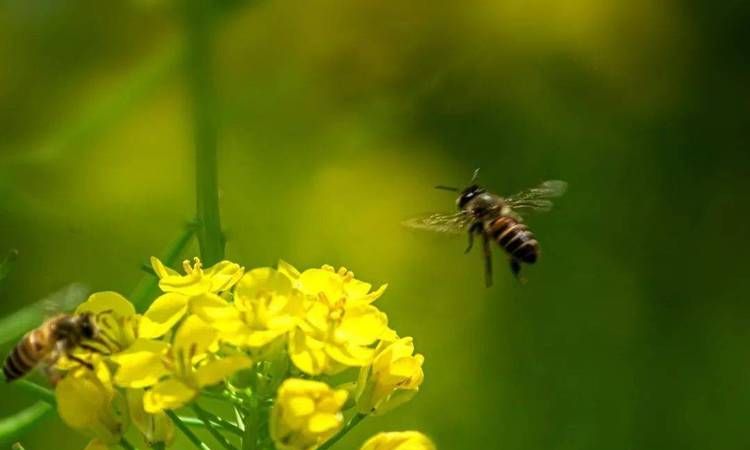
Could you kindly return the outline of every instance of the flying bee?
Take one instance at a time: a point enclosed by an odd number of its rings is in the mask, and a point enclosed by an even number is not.
[[[101,314],[82,313],[78,314],[61,314],[47,320],[40,326],[30,331],[18,342],[4,362],[3,372],[8,383],[24,376],[37,366],[43,362],[47,367],[52,367],[60,357],[64,356],[90,369],[94,368],[90,363],[74,355],[72,351],[81,348],[94,352],[101,353],[101,350],[86,343],[86,341],[98,341],[99,329],[96,323],[97,316]]]
[[[567,182],[556,180],[547,180],[537,186],[507,197],[502,197],[492,193],[475,183],[478,173],[477,168],[468,187],[462,190],[458,188],[445,186],[436,186],[436,188],[460,193],[456,201],[459,212],[455,213],[437,213],[404,221],[404,225],[413,228],[446,233],[468,232],[469,242],[466,253],[472,249],[475,234],[483,237],[483,249],[486,285],[491,287],[492,279],[491,240],[495,241],[508,254],[512,273],[518,278],[523,264],[535,264],[540,254],[540,246],[534,235],[523,222],[523,218],[520,213],[525,210],[545,212],[553,208],[551,199],[563,195],[567,187]]]

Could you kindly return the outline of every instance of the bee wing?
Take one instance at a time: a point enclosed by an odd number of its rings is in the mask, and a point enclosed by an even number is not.
[[[41,311],[47,316],[51,316],[63,312],[70,312],[75,309],[78,305],[84,301],[90,292],[90,289],[85,285],[81,283],[72,283],[68,285],[40,300]]]
[[[72,283],[42,299],[15,312],[1,319],[0,320],[0,345],[10,342],[16,339],[51,316],[63,312],[68,312],[85,299],[90,289],[81,283]]]
[[[567,183],[560,180],[547,180],[535,187],[520,192],[504,199],[506,205],[512,209],[527,209],[542,212],[546,212],[552,209],[553,203],[550,199],[562,196],[567,191]]]
[[[455,213],[434,213],[406,220],[402,224],[407,227],[417,229],[445,233],[457,234],[464,232],[471,223],[473,219],[468,213],[462,211]]]

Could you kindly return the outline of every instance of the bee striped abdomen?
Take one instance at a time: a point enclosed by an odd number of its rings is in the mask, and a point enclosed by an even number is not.
[[[508,253],[514,258],[525,263],[531,264],[536,262],[539,252],[539,244],[534,235],[525,225],[508,216],[502,216],[491,222],[487,227],[487,231],[492,238]]]
[[[3,368],[3,373],[7,381],[9,382],[22,377],[29,372],[50,353],[50,348],[43,343],[48,342],[44,329],[36,329],[29,333],[15,346],[10,354],[5,361]]]

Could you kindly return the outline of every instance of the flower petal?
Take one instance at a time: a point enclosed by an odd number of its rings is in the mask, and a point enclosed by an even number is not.
[[[151,414],[147,413],[144,409],[144,391],[140,389],[128,389],[126,395],[131,421],[142,434],[149,448],[153,448],[155,443],[166,443],[167,447],[174,439],[174,423],[162,412]]]
[[[379,311],[376,307],[369,305],[361,305],[347,309],[345,316],[336,330],[336,336],[339,340],[358,345],[369,345],[375,342],[387,330],[388,319],[385,313]]]
[[[198,368],[195,374],[195,380],[200,387],[214,385],[229,377],[239,370],[251,367],[252,360],[246,356],[242,355],[233,355],[221,359],[212,361]]]
[[[289,343],[289,350],[290,358],[297,368],[306,373],[312,375],[318,375],[322,373],[325,368],[327,358],[326,354],[323,350],[324,344],[311,337],[305,335],[305,333],[299,330],[295,330],[290,336]]]
[[[168,293],[159,297],[155,300],[144,314],[139,325],[139,337],[146,338],[154,338],[159,337],[167,333],[184,315],[187,310],[187,298],[181,294],[173,293]]]
[[[139,339],[129,348],[123,352],[111,356],[112,361],[120,365],[114,377],[115,384],[119,386],[131,388],[140,388],[153,385],[163,376],[168,372],[162,361],[163,357],[169,347],[168,343],[143,339]]]
[[[55,390],[57,400],[58,412],[63,421],[73,428],[82,429],[90,428],[96,425],[99,419],[100,410],[107,408],[109,400],[108,396],[95,381],[87,377],[67,376],[58,383]]]
[[[235,328],[237,323],[241,323],[239,311],[232,304],[215,294],[208,293],[203,295],[191,298],[189,303],[191,312],[199,317],[206,322],[221,330],[226,327]]]
[[[119,293],[111,291],[93,293],[86,301],[78,306],[76,313],[88,312],[94,314],[109,311],[116,315],[127,318],[135,315],[135,307]]]
[[[309,420],[308,425],[308,430],[313,433],[318,434],[326,433],[339,428],[342,419],[340,414],[315,413]]]
[[[210,292],[218,292],[228,290],[238,282],[242,277],[244,272],[244,268],[238,264],[225,260],[224,260],[205,270],[204,276],[210,279],[211,283]]]
[[[166,266],[157,258],[152,256],[150,259],[151,264],[153,269],[156,274],[160,279],[169,276],[179,276],[179,273],[172,269]]]
[[[185,320],[176,333],[173,346],[175,354],[182,353],[186,355],[199,356],[205,354],[210,346],[217,338],[218,332],[207,323],[195,315],[191,315]]]
[[[362,446],[360,450],[435,450],[435,446],[429,438],[423,434],[415,431],[405,431],[403,432],[383,432],[376,435],[371,438]]]
[[[189,402],[197,395],[197,391],[178,380],[171,378],[157,384],[151,389],[144,394],[144,410],[152,414],[160,412],[167,409],[172,410],[183,406]]]

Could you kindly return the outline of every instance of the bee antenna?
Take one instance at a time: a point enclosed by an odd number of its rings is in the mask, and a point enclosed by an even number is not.
[[[473,183],[477,180],[480,170],[480,168],[476,168],[473,173],[471,180],[469,184],[475,184]]]
[[[435,189],[445,190],[454,192],[458,192],[459,190],[458,188],[454,187],[446,186],[442,185],[438,185],[434,187],[436,188]]]

